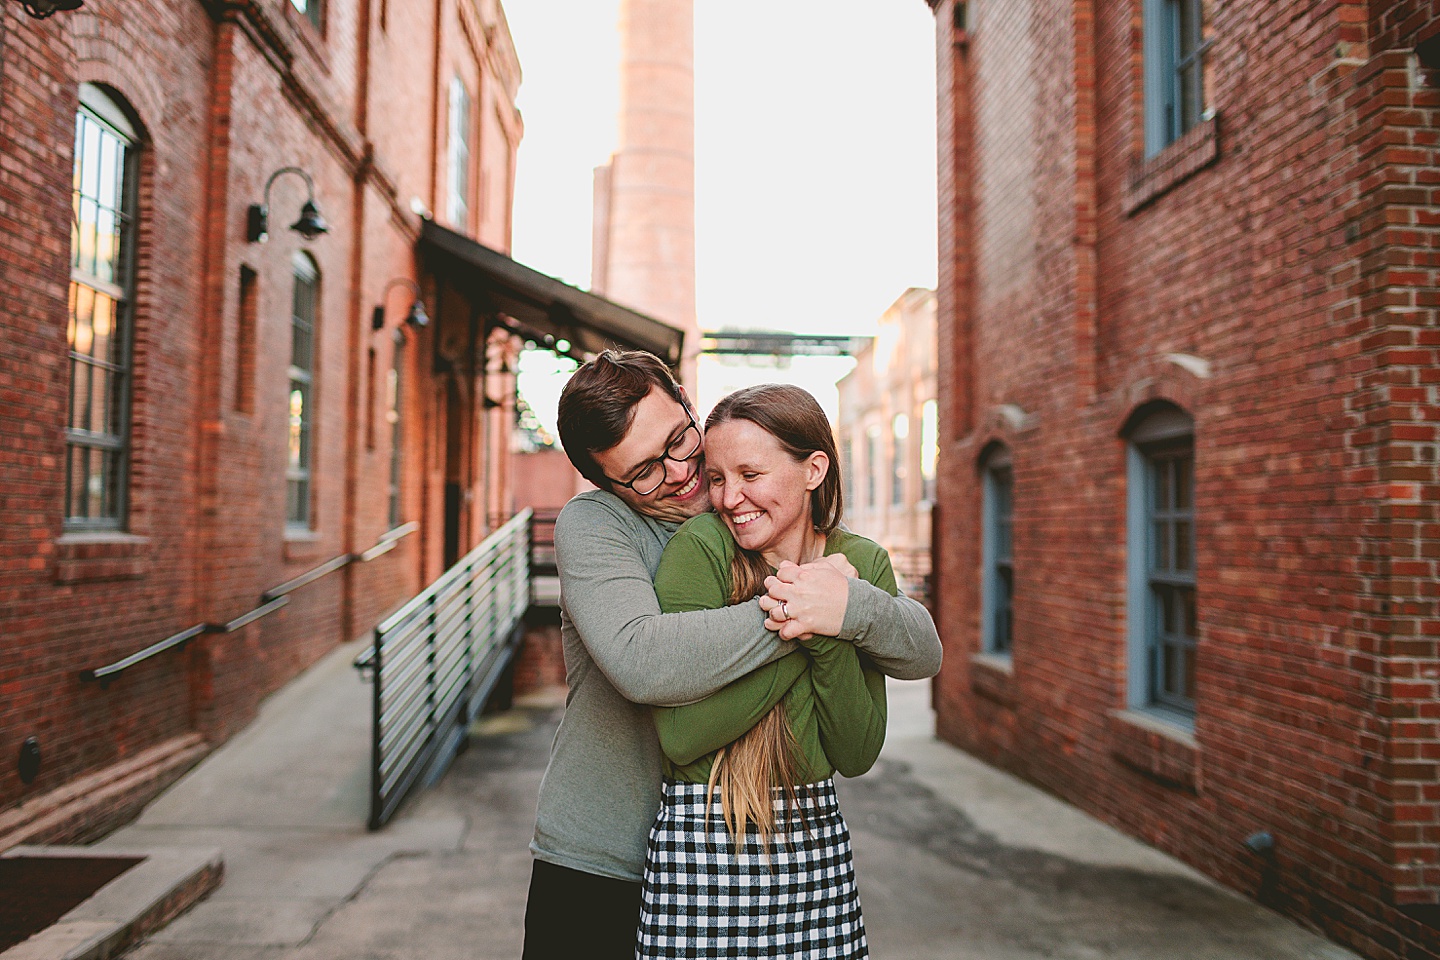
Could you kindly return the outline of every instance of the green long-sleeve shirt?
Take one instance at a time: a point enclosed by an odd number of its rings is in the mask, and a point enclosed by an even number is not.
[[[748,731],[778,703],[783,703],[797,741],[797,771],[802,783],[823,780],[836,772],[855,777],[871,768],[884,742],[886,719],[884,676],[854,644],[831,637],[815,637],[797,642],[798,648],[780,659],[755,670],[705,699],[684,706],[656,708],[655,717],[667,776],[690,783],[707,783],[716,752]],[[718,608],[727,605],[734,540],[721,519],[710,513],[685,522],[667,545],[656,574],[655,589],[662,608],[666,613]],[[898,592],[888,554],[876,542],[839,529],[827,537],[825,555],[842,553],[863,579],[895,596]]]

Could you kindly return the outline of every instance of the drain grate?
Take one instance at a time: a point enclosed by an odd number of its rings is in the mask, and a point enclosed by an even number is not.
[[[105,885],[142,861],[143,857],[17,857],[0,859],[0,953],[23,941],[54,923]]]

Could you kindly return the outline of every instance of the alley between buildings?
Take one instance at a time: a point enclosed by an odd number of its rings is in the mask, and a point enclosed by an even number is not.
[[[103,841],[109,851],[177,846],[220,847],[225,857],[226,880],[212,895],[134,950],[132,960],[513,960],[520,952],[535,797],[562,707],[561,691],[552,689],[473,724],[470,745],[439,783],[416,796],[382,832],[365,831],[370,694],[349,665],[357,649],[353,643],[338,650],[265,703],[260,718],[155,802],[137,822]],[[842,803],[851,827],[872,952],[878,960],[1092,960],[1350,960],[1354,956],[1008,775],[997,772],[934,738],[928,683],[892,683],[889,738],[880,762],[870,775],[841,783]]]

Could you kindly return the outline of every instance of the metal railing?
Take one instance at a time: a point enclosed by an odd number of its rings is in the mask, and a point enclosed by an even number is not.
[[[85,682],[99,682],[104,689],[122,672],[161,653],[174,648],[182,648],[192,640],[202,635],[231,633],[284,607],[289,601],[288,595],[295,590],[355,562],[367,562],[392,550],[402,538],[418,529],[418,523],[411,522],[388,531],[378,539],[376,545],[361,553],[340,555],[285,583],[264,592],[257,607],[226,623],[201,623],[190,627],[110,664],[81,671],[78,678]]]
[[[530,510],[526,509],[509,520],[442,576],[376,628],[373,645],[354,660],[355,667],[368,675],[373,685],[372,776],[370,829],[380,829],[394,814],[410,790],[420,782],[429,782],[445,770],[464,738],[469,723],[491,695],[523,639],[523,617],[529,604]]]
[[[540,607],[558,607],[560,591],[554,541],[554,528],[560,509],[535,509],[531,519],[531,604]]]

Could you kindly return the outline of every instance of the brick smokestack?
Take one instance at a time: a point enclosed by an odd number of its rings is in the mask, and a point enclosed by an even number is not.
[[[695,383],[694,357],[700,343],[695,311],[694,228],[694,107],[693,0],[620,0],[621,57],[619,127],[619,146],[608,166],[597,169],[591,287],[602,295],[685,330],[685,353],[680,378],[693,388]]]

